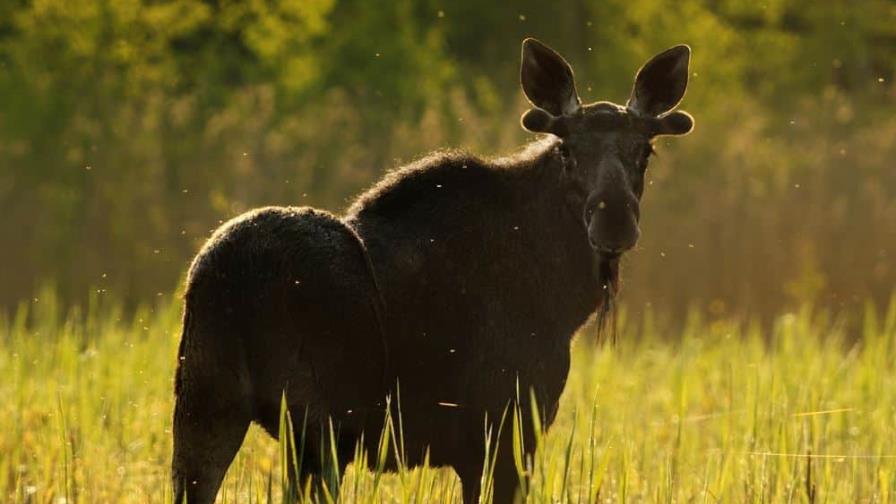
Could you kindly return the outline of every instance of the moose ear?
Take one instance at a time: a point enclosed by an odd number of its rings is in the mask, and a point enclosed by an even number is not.
[[[521,118],[521,123],[524,129],[536,133],[550,133],[559,136],[564,136],[568,133],[567,122],[561,117],[556,117],[544,110],[538,108],[534,108],[525,112]]]
[[[655,135],[684,135],[690,133],[694,126],[694,120],[692,116],[686,112],[682,111],[675,111],[658,117]]]
[[[580,106],[580,101],[575,88],[573,72],[569,64],[558,54],[553,50],[534,38],[527,38],[522,42],[521,83],[524,92],[528,99],[534,106],[542,109],[554,116],[568,115],[576,111]]]
[[[691,50],[687,45],[678,45],[662,52],[655,56],[642,67],[637,74],[631,96],[627,104],[627,107],[644,115],[656,117],[674,108],[682,99],[686,91],[688,80],[688,69]]]
[[[550,132],[551,125],[555,118],[543,110],[536,107],[525,112],[521,118],[521,123],[523,128],[531,132]]]

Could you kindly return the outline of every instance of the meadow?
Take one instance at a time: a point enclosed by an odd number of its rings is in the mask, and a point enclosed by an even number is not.
[[[641,241],[626,258],[616,341],[597,343],[593,324],[584,327],[573,343],[573,364],[556,423],[542,438],[535,460],[519,460],[518,470],[532,475],[526,502],[890,502],[896,493],[896,207],[896,4],[887,0],[766,0],[762,2],[703,0],[518,0],[511,2],[407,0],[271,0],[248,2],[45,0],[0,2],[0,503],[170,503],[171,416],[182,301],[176,291],[191,259],[218,225],[248,209],[271,205],[310,205],[337,213],[385,173],[435,150],[458,148],[487,157],[509,155],[536,138],[520,127],[520,115],[531,106],[520,89],[520,42],[534,36],[560,51],[574,67],[582,101],[626,102],[640,64],[662,49],[684,43],[693,49],[687,94],[681,105],[697,122],[688,138],[656,141],[657,154],[646,172]],[[405,469],[390,475],[350,467],[341,485],[341,502],[460,502],[460,481],[448,468]],[[221,489],[222,502],[282,502],[288,448],[253,426]],[[385,450],[400,451],[400,428],[380,435]],[[521,411],[516,421],[538,421]]]
[[[885,311],[868,307],[855,323],[807,305],[792,312],[781,312],[770,325],[710,318],[694,310],[679,330],[667,329],[648,311],[633,315],[620,312],[616,344],[594,344],[594,329],[586,327],[574,342],[573,365],[556,423],[542,439],[535,460],[520,461],[520,469],[533,475],[526,502],[890,502],[896,491],[896,298]],[[98,293],[86,310],[67,309],[47,290],[0,320],[0,501],[20,503],[170,502],[168,467],[171,445],[172,380],[179,331],[180,301],[166,296],[130,315]],[[460,502],[460,484],[451,470],[437,468],[405,469],[391,475],[350,469],[342,482],[340,502]],[[284,447],[253,426],[227,476],[218,502],[280,502],[284,470],[281,462]],[[387,440],[387,449],[396,449],[395,435]],[[525,411],[520,421],[533,421]]]

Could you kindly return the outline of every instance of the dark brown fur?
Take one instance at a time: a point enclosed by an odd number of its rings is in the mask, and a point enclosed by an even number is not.
[[[637,220],[629,203],[614,207],[615,192],[623,191],[626,203],[641,198],[636,181],[623,175],[610,177],[603,163],[610,158],[623,167],[633,163],[619,149],[646,144],[655,133],[643,133],[649,118],[633,122],[626,111],[595,105],[568,113],[551,105],[547,122],[566,122],[563,133],[534,143],[515,156],[489,161],[455,151],[436,154],[395,172],[360,197],[342,218],[310,208],[261,208],[234,219],[218,230],[195,259],[189,274],[176,385],[173,475],[176,498],[202,504],[211,502],[250,422],[256,422],[277,436],[281,396],[285,395],[292,418],[299,425],[307,418],[302,478],[323,473],[322,443],[329,421],[334,425],[340,472],[350,460],[362,434],[372,454],[383,426],[387,396],[399,403],[407,463],[420,465],[428,449],[432,465],[452,466],[462,479],[465,503],[477,502],[484,455],[484,421],[497,422],[520,390],[525,412],[531,389],[547,426],[553,420],[569,369],[570,340],[575,332],[614,291],[618,260]],[[506,434],[500,441],[494,482],[495,502],[510,503],[518,483]],[[587,123],[607,112],[627,125],[586,138]],[[596,221],[606,215],[624,215],[624,225]],[[524,446],[534,449],[534,433],[527,428]],[[599,205],[608,214],[597,214],[587,205]],[[552,96],[553,89],[541,89],[539,96]],[[563,65],[552,59],[552,72]]]

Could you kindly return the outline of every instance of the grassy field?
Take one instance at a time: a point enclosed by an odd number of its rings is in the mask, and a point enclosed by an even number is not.
[[[627,320],[623,313],[617,346],[595,347],[584,334],[574,345],[573,367],[558,418],[529,469],[534,476],[529,502],[889,502],[896,494],[896,311],[894,302],[886,313],[865,312],[861,334],[845,334],[834,318],[806,307],[795,313],[782,313],[767,334],[748,324],[703,320],[695,314],[685,328],[671,335],[657,329],[649,314]],[[164,302],[126,318],[113,306],[99,304],[84,313],[61,314],[52,295],[45,293],[0,321],[0,502],[169,502],[168,473],[173,370],[179,326],[179,302]],[[459,481],[449,469],[423,469],[382,476],[350,469],[342,484],[343,502],[459,502]],[[281,479],[281,446],[253,426],[219,496],[226,502],[279,502]]]

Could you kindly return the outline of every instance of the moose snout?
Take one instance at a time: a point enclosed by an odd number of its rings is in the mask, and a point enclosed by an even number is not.
[[[619,255],[634,247],[640,237],[639,220],[639,207],[637,199],[632,195],[622,195],[616,196],[596,194],[589,197],[585,212],[585,222],[588,232],[588,237],[591,247],[597,252],[610,255]]]

